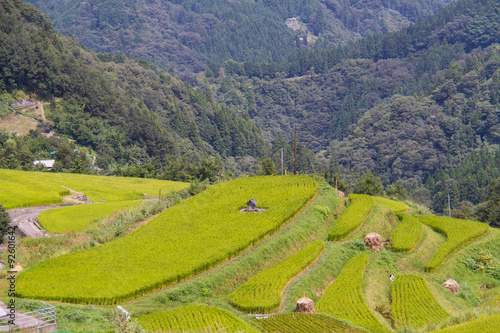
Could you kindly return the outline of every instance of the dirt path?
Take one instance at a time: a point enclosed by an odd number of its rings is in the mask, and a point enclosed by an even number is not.
[[[43,104],[43,103],[39,101],[36,103],[38,103],[37,105],[41,113],[41,117],[43,121],[47,121],[46,120]]]

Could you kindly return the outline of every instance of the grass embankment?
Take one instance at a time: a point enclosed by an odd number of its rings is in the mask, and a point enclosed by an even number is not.
[[[195,197],[172,208],[141,228],[127,236],[89,250],[47,260],[21,273],[17,281],[17,293],[23,297],[81,303],[112,304],[178,281],[207,269],[235,255],[267,235],[279,229],[283,223],[295,215],[317,192],[317,183],[309,177],[280,176],[244,178],[213,186]],[[262,213],[239,213],[250,197],[254,197],[266,211]]]
[[[116,212],[139,205],[141,201],[127,201],[123,202],[117,202],[90,204],[59,208],[47,210],[41,213],[38,217],[38,221],[43,228],[49,232],[59,234],[71,231],[81,231],[86,229],[99,220]]]

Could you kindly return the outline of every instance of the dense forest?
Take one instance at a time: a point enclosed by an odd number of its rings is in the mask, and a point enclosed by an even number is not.
[[[223,62],[227,60],[281,62],[301,49],[323,48],[346,43],[364,36],[398,30],[438,11],[452,0],[424,0],[420,1],[402,0],[377,1],[373,0],[329,0],[261,1],[237,0],[233,1],[187,0],[156,1],[136,0],[97,0],[91,1],[77,0],[27,0],[51,16],[57,30],[75,37],[82,45],[101,53],[124,54],[152,62],[165,69],[171,68],[180,76],[188,79],[190,73],[201,72],[209,62]],[[298,18],[294,28],[289,28],[285,23],[287,18]]]
[[[357,180],[368,170],[373,171],[384,185],[394,184],[399,180],[413,197],[440,213],[447,208],[447,194],[452,193],[453,207],[466,207],[484,201],[488,193],[488,184],[500,175],[500,165],[498,161],[500,138],[500,101],[497,95],[500,59],[500,47],[496,26],[500,20],[500,5],[493,1],[458,0],[437,14],[401,31],[383,35],[371,36],[354,43],[332,49],[300,52],[288,62],[277,64],[227,61],[218,67],[208,67],[205,82],[216,86],[217,99],[241,114],[248,114],[263,131],[264,136],[270,143],[282,134],[287,140],[291,138],[295,123],[299,126],[299,138],[318,155],[314,163],[316,170],[330,169],[330,174],[341,173],[353,191]]]
[[[125,57],[99,56],[82,48],[72,39],[56,34],[48,17],[32,6],[19,1],[0,0],[0,91],[7,93],[22,90],[52,102],[48,108],[50,121],[58,133],[75,139],[77,144],[86,146],[97,152],[99,166],[106,168],[114,163],[123,164],[134,163],[138,165],[149,164],[158,166],[186,155],[191,160],[200,158],[204,155],[263,157],[268,149],[257,127],[248,120],[241,117],[224,105],[216,102],[201,90],[193,88],[179,79],[143,61],[135,61]]]

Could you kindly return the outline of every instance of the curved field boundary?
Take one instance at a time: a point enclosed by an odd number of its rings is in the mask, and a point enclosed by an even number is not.
[[[189,305],[189,306],[163,311],[153,313],[139,317],[138,320],[143,328],[153,332],[233,332],[258,333],[258,331],[242,320],[229,312],[212,306],[204,305]]]
[[[423,227],[417,218],[411,215],[403,214],[403,220],[395,227],[391,233],[392,249],[396,252],[403,252],[407,253],[413,251],[413,250],[421,239],[423,235]]]
[[[438,324],[449,315],[437,301],[429,289],[424,278],[414,275],[397,275],[391,287],[391,291],[393,322],[394,327],[397,328],[405,326],[409,326],[415,328],[419,328],[429,324]]]
[[[329,240],[342,240],[361,227],[361,226],[369,215],[373,210],[375,206],[375,202],[372,196],[360,194],[352,194],[348,197],[351,199],[351,204],[338,219],[334,227],[329,234]]]
[[[432,332],[439,333],[498,333],[500,328],[500,314],[496,314],[489,316],[483,317],[473,320],[469,322],[454,326]]]
[[[316,308],[317,312],[323,312],[338,318],[348,320],[356,325],[363,327],[373,332],[389,332],[377,319],[373,314],[367,304],[362,293],[363,281],[363,273],[369,261],[369,256],[366,254],[361,254],[349,260],[345,265],[336,280],[328,287],[322,297],[319,301]]]
[[[385,207],[395,212],[397,212],[401,213],[406,212],[410,209],[409,206],[403,203],[393,200],[387,198],[379,197],[374,197],[375,202],[380,205]]]
[[[96,221],[112,214],[117,211],[139,205],[142,201],[126,201],[124,202],[98,203],[58,208],[44,211],[38,217],[38,221],[45,230],[52,233],[64,233],[70,231],[81,231],[89,227]]]
[[[488,224],[473,221],[456,219],[446,217],[432,216],[416,216],[420,222],[429,226],[435,231],[444,235],[448,240],[440,247],[438,249],[430,260],[425,264],[424,269],[428,272],[436,270],[444,261],[448,256],[457,250],[462,246],[467,243],[486,234],[489,230]]]
[[[299,274],[318,258],[325,246],[324,241],[316,241],[278,264],[274,266],[262,271],[251,278],[232,293],[229,299],[230,304],[242,311],[250,313],[267,313],[276,310],[280,307],[283,291],[289,281]]]
[[[257,319],[252,322],[259,327],[266,333],[276,332],[283,333],[314,333],[337,332],[362,333],[366,333],[365,329],[359,329],[349,325],[341,321],[324,314],[289,313],[285,314],[279,314],[270,316],[264,319]]]
[[[17,292],[20,297],[26,297],[75,303],[110,304],[141,295],[152,290],[174,283],[210,268],[234,256],[268,235],[278,230],[316,194],[318,185],[313,179],[305,176],[271,176],[242,178],[213,186],[198,195],[175,206],[127,236],[91,249],[47,260],[22,272],[17,280]],[[262,213],[239,213],[251,196],[259,202],[258,207],[267,209]]]

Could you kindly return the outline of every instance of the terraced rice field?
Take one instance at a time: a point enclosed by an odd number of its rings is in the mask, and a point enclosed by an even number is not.
[[[46,180],[26,177],[27,172],[0,169],[0,203],[2,203],[6,209],[44,205],[56,203],[60,203],[62,200],[61,196],[70,194],[68,190],[58,185]]]
[[[405,212],[409,210],[409,206],[403,203],[386,198],[380,197],[374,197],[375,203],[387,208],[395,212],[399,212],[401,213]]]
[[[240,310],[251,313],[266,313],[274,311],[278,309],[281,303],[281,298],[283,290],[288,282],[313,262],[320,254],[323,250],[325,245],[323,241],[316,241],[300,251],[294,254],[287,259],[276,265],[257,274],[231,294],[229,300],[232,305]]]
[[[43,228],[49,232],[59,234],[71,231],[81,231],[86,229],[92,225],[96,221],[112,214],[115,212],[136,206],[142,202],[140,201],[126,201],[124,202],[119,202],[101,203],[73,206],[47,210],[41,213],[38,217],[38,221]]]
[[[202,305],[191,305],[170,310],[157,312],[139,317],[138,320],[142,327],[152,332],[230,332],[253,333],[260,332],[229,312],[212,306]]]
[[[415,328],[420,328],[428,324],[432,324],[437,325],[449,316],[449,315],[437,301],[430,291],[424,278],[414,275],[397,275],[395,278],[391,287],[392,310],[394,326],[396,328],[407,326]]]
[[[469,322],[447,328],[435,331],[435,333],[498,333],[500,328],[500,314],[497,314],[489,316],[483,317],[473,320]]]
[[[304,176],[276,176],[243,178],[213,186],[200,194],[171,208],[152,221],[128,235],[111,242],[88,250],[57,257],[45,261],[22,272],[17,281],[17,294],[22,297],[78,303],[111,304],[140,295],[151,290],[173,283],[209,268],[237,254],[278,229],[298,212],[317,193],[317,183],[311,178]],[[252,196],[259,202],[258,207],[267,209],[262,213],[239,213]]]
[[[110,202],[136,200],[144,199],[148,197],[158,197],[159,194],[166,195],[189,187],[188,183],[152,179],[123,177],[111,177],[76,174],[37,172],[26,172],[27,176],[31,178],[40,179],[67,187],[77,192],[83,193],[93,202],[102,202],[100,201]]]
[[[350,326],[345,323],[327,315],[321,314],[289,313],[269,316],[268,318],[254,320],[254,323],[259,326],[266,333],[314,333],[337,332],[362,333],[367,331]]]
[[[489,227],[487,224],[474,221],[463,220],[436,216],[417,216],[419,221],[431,227],[435,231],[444,235],[448,240],[437,250],[433,256],[425,265],[425,271],[433,271],[438,268],[449,255],[468,242],[485,234],[489,231]]]
[[[161,192],[162,196],[190,187],[188,183],[149,179],[122,177],[111,177],[87,175],[41,172],[30,172],[0,169],[0,201],[7,209],[60,203],[62,200],[61,196],[70,194],[69,189],[86,194],[94,203],[103,201],[110,202],[136,200],[144,199],[150,196],[157,197]]]
[[[373,314],[367,304],[362,293],[363,283],[363,275],[365,268],[368,264],[370,258],[365,254],[361,254],[349,260],[345,265],[336,280],[328,287],[318,303],[316,309],[317,312],[323,312],[338,318],[348,320],[358,326],[363,327],[373,332],[386,332],[388,331],[377,319]]]
[[[392,244],[392,249],[397,252],[411,252],[415,247],[422,237],[423,233],[423,227],[417,218],[411,215],[404,214],[403,219],[393,230],[391,234]]]
[[[343,213],[336,222],[333,229],[329,234],[329,240],[342,240],[348,236],[362,225],[366,218],[374,208],[375,204],[373,197],[367,195],[357,194],[351,194],[349,197],[351,201],[350,205]]]

